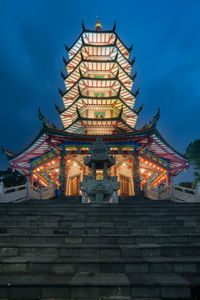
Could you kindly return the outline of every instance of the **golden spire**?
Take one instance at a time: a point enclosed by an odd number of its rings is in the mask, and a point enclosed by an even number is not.
[[[100,32],[102,29],[102,25],[100,20],[98,17],[95,27],[96,31]]]

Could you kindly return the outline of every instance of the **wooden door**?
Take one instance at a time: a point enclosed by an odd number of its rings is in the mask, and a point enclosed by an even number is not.
[[[122,196],[125,196],[129,195],[129,177],[128,177],[121,175],[120,176],[120,192]]]
[[[71,195],[78,195],[79,193],[79,187],[80,179],[80,175],[76,175],[78,176],[74,176],[70,178],[70,187]]]

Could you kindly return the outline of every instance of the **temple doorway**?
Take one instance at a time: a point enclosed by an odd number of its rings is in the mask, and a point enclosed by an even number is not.
[[[79,188],[80,178],[80,174],[69,178],[70,196],[71,195],[78,195],[79,193]]]
[[[123,196],[128,196],[129,194],[130,187],[129,186],[130,178],[120,174],[119,176],[120,186],[120,194]]]

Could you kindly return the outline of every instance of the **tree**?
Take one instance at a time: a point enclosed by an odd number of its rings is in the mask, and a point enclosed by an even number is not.
[[[188,188],[192,188],[192,182],[180,182],[179,185],[180,186]]]
[[[186,156],[187,158],[193,166],[195,170],[196,169],[200,170],[200,139],[199,139],[189,144],[189,145],[186,149]]]
[[[196,171],[194,172],[194,176],[195,178],[193,182],[193,187],[196,187],[197,183],[200,182],[200,139],[198,139],[191,143],[190,143],[186,149],[186,156],[188,160],[194,168],[194,169],[198,171]]]
[[[26,183],[26,177],[18,172],[19,171],[14,171],[10,168],[9,168],[5,171],[0,171],[1,180],[0,181],[3,181],[4,185],[6,188],[14,186],[22,185]]]

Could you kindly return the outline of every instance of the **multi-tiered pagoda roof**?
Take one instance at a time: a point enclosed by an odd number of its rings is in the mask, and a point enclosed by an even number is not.
[[[16,154],[6,151],[11,167],[28,176],[34,173],[35,179],[39,178],[40,182],[48,184],[48,178],[52,178],[58,184],[59,178],[53,170],[53,166],[59,172],[59,158],[62,151],[83,170],[83,160],[97,135],[101,135],[103,139],[110,147],[112,155],[116,155],[116,170],[112,169],[114,175],[127,160],[127,170],[132,168],[131,152],[136,151],[139,156],[141,182],[148,181],[154,186],[161,184],[168,176],[173,177],[184,169],[188,168],[188,163],[183,155],[177,152],[173,147],[169,145],[156,128],[160,115],[160,109],[151,121],[140,129],[135,128],[137,119],[142,107],[135,109],[135,103],[139,90],[133,88],[136,75],[132,70],[135,58],[130,58],[132,47],[127,47],[120,39],[115,31],[115,24],[112,30],[103,31],[99,19],[96,25],[96,30],[88,30],[82,24],[82,33],[71,47],[65,47],[68,53],[69,60],[63,59],[67,74],[61,73],[66,87],[65,91],[59,90],[63,103],[63,108],[56,106],[64,128],[60,129],[50,123],[39,110],[39,115],[42,125],[42,129],[32,143],[20,153]]]
[[[118,134],[126,132],[132,132],[136,124],[138,112],[134,110],[135,101],[138,91],[132,94],[132,89],[136,75],[130,76],[134,60],[130,61],[129,58],[132,47],[128,48],[123,44],[114,30],[110,31],[96,31],[86,30],[83,25],[83,32],[71,48],[66,47],[69,58],[68,62],[64,59],[67,75],[62,74],[66,88],[65,92],[59,90],[64,104],[64,109],[57,108],[61,118],[65,132],[80,134],[95,134],[99,135],[108,134]]]

